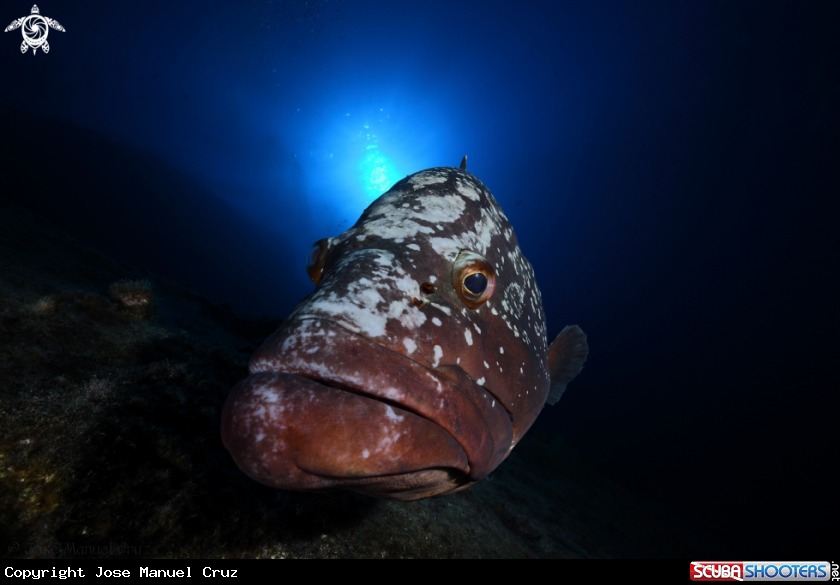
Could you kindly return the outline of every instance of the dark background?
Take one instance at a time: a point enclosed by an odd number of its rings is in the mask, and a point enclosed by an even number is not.
[[[836,474],[837,312],[840,78],[840,5],[836,2],[393,2],[389,1],[263,2],[58,2],[39,5],[42,15],[59,20],[67,32],[49,31],[50,54],[20,54],[21,30],[0,34],[0,191],[110,255],[185,283],[242,313],[285,315],[311,290],[302,261],[312,241],[346,230],[380,191],[402,176],[433,166],[455,166],[467,152],[470,170],[486,183],[505,209],[538,276],[552,337],[566,324],[578,323],[590,337],[590,359],[561,402],[541,415],[536,428],[563,434],[626,485],[652,499],[726,531],[734,556],[825,557],[837,552]],[[29,3],[5,2],[0,17],[8,22],[30,13]],[[370,180],[376,167],[387,175],[388,185]]]

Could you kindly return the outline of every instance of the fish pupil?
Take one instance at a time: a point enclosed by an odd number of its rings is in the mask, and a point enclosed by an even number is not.
[[[487,277],[481,273],[474,273],[464,278],[464,287],[472,294],[477,295],[483,293],[487,286]]]

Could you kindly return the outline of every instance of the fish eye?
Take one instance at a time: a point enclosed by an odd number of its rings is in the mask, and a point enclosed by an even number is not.
[[[307,255],[306,264],[306,269],[309,277],[316,286],[323,272],[326,254],[329,248],[330,238],[324,238],[312,245]]]
[[[307,261],[307,268],[314,267],[317,262],[318,258],[320,254],[320,247],[316,244],[311,247]]]
[[[486,302],[492,295],[495,287],[496,274],[491,264],[479,254],[465,249],[458,256],[454,264],[452,283],[459,297],[468,309],[476,309]]]

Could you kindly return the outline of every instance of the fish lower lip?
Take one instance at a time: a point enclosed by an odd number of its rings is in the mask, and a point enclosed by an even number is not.
[[[459,368],[464,377],[462,383],[456,382],[451,375],[445,375],[326,319],[304,318],[287,323],[271,336],[253,356],[250,368],[252,374],[263,372],[281,372],[309,379],[319,384],[372,399],[423,418],[445,430],[462,447],[468,458],[470,469],[469,477],[473,480],[481,479],[504,459],[512,442],[513,432],[510,416],[494,396],[475,383]]]

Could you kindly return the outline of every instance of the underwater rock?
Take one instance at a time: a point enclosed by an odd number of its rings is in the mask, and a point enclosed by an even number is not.
[[[127,309],[132,313],[142,318],[150,318],[154,316],[156,309],[156,302],[150,281],[145,280],[123,280],[115,283],[110,286],[109,291],[111,297],[118,301]]]

